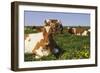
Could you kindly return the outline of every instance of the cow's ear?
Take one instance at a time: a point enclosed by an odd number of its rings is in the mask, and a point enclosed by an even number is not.
[[[44,22],[46,26],[48,24],[46,20]]]
[[[46,24],[47,22],[45,19],[44,23]]]
[[[44,22],[45,26],[49,25],[50,21],[49,20],[45,20]]]
[[[61,24],[61,20],[56,20],[58,21],[56,22]]]

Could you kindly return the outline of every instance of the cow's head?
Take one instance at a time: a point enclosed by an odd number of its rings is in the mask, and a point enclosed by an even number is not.
[[[47,19],[49,20],[45,20],[44,24],[45,22],[45,25],[48,25],[52,27],[53,31],[54,32],[55,32],[61,28],[59,26],[63,25],[60,23],[62,22],[56,19]]]
[[[49,25],[45,25],[43,29],[43,37],[45,45],[49,46],[48,45],[50,44],[51,40],[52,38],[53,40],[52,34],[53,30],[51,26]]]

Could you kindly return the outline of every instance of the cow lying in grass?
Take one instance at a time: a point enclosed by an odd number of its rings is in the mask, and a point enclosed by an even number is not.
[[[38,59],[44,56],[47,56],[52,53],[55,54],[59,53],[59,49],[56,43],[53,38],[52,33],[53,35],[52,31],[53,31],[51,26],[49,25],[45,25],[42,30],[42,32],[37,33],[27,34],[25,38],[25,53],[32,53],[36,59]]]

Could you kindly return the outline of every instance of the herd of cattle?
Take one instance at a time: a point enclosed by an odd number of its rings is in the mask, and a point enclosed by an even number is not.
[[[44,57],[42,56],[47,56],[51,54],[51,53],[55,55],[59,54],[61,52],[61,48],[59,47],[54,39],[53,34],[58,33],[62,34],[64,29],[62,24],[60,20],[52,19],[48,19],[50,20],[45,20],[44,23],[43,27],[37,30],[40,32],[36,33],[25,34],[25,53],[32,53],[34,58],[38,59]],[[90,29],[86,29],[81,27],[75,27],[77,28],[73,27],[70,27],[66,29],[68,33],[73,34],[71,35],[84,36],[88,36],[90,32]]]

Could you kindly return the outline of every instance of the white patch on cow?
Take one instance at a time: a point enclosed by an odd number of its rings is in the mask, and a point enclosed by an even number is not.
[[[35,50],[36,54],[39,56],[43,56],[43,48],[41,46],[39,49]]]
[[[50,20],[48,19],[46,20],[47,24]]]
[[[74,32],[75,35],[76,33],[76,28],[72,28]]]
[[[82,34],[82,36],[87,36],[88,35],[88,31],[85,30]]]
[[[79,36],[82,34],[80,33],[75,34],[78,36]]]
[[[36,54],[35,58],[39,59],[40,58],[44,56],[48,56],[50,52],[48,51],[50,50],[46,50],[42,47],[38,48],[40,49],[35,50]]]
[[[43,50],[43,52],[44,56],[48,56],[50,53],[50,51],[48,50]]]
[[[41,31],[40,33],[36,33],[30,34],[29,35],[25,40],[25,53],[32,53],[32,51],[35,47],[38,42],[42,39],[43,39],[43,33]],[[30,40],[30,41],[29,42],[29,40]]]
[[[47,34],[49,32],[50,28],[50,26],[45,26],[44,29],[45,27]]]

